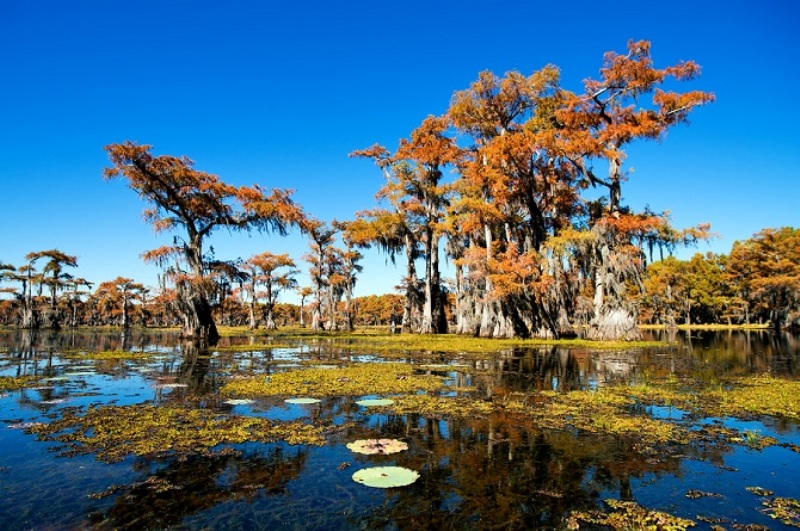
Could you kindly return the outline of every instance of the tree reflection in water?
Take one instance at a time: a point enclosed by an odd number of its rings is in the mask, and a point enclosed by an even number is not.
[[[164,461],[137,458],[132,466],[141,472],[141,480],[130,485],[113,487],[113,501],[109,506],[96,510],[88,516],[92,526],[101,529],[159,529],[179,525],[188,516],[208,510],[230,501],[251,502],[260,496],[280,496],[286,494],[286,485],[293,480],[303,471],[308,455],[308,450],[299,447],[286,450],[283,446],[275,446],[262,453],[247,453],[243,455],[222,455],[211,457],[196,457],[174,458]],[[224,529],[211,522],[207,523],[213,529]]]
[[[2,345],[11,345],[0,358],[5,375],[48,377],[64,375],[80,362],[103,377],[91,381],[100,403],[115,401],[114,385],[132,380],[143,387],[126,398],[132,403],[201,408],[223,415],[238,414],[297,419],[327,429],[327,445],[321,448],[272,443],[249,443],[232,447],[220,445],[208,456],[172,454],[128,459],[107,469],[110,478],[80,517],[64,524],[67,528],[88,525],[101,529],[274,527],[286,524],[316,528],[501,528],[561,528],[570,512],[597,509],[607,497],[640,502],[654,490],[648,485],[672,484],[672,497],[661,506],[687,503],[676,489],[698,463],[729,473],[731,457],[740,454],[743,448],[712,432],[688,445],[670,443],[665,448],[642,445],[635,435],[614,436],[568,429],[544,429],[523,415],[502,412],[459,419],[440,414],[399,414],[357,406],[355,397],[326,397],[313,406],[287,406],[281,397],[265,397],[243,407],[227,405],[217,391],[234,374],[267,375],[284,369],[278,363],[320,365],[365,359],[365,351],[331,339],[285,340],[274,348],[251,338],[252,351],[201,350],[191,343],[179,344],[173,336],[102,334],[19,334],[0,332]],[[641,383],[652,377],[691,378],[701,383],[725,376],[761,374],[796,375],[799,346],[797,336],[760,333],[678,333],[679,345],[615,352],[556,347],[516,348],[478,358],[473,355],[454,359],[427,353],[402,361],[419,364],[453,361],[468,368],[444,371],[452,386],[499,405],[524,393],[565,392]],[[20,420],[57,419],[61,406],[42,404],[49,398],[77,396],[86,391],[84,380],[70,380],[51,389],[13,391],[6,400],[33,414]],[[381,491],[356,484],[350,477],[358,468],[394,464],[418,471],[421,479],[406,488]],[[402,438],[409,450],[388,456],[360,456],[344,447],[355,439]],[[62,355],[67,351],[129,351],[161,353],[146,360],[74,360]],[[797,441],[797,423],[781,419],[754,428],[784,434],[786,440]],[[724,490],[729,480],[714,476],[712,485],[687,484],[685,489]],[[41,470],[61,470],[58,460],[31,451],[31,459],[41,459]],[[766,455],[747,450],[756,467],[746,473],[759,474]],[[631,405],[632,414],[652,415],[651,405]],[[232,346],[248,343],[246,337],[226,341]],[[87,495],[76,484],[75,499]],[[117,472],[125,484],[113,485]],[[25,525],[36,527],[38,520],[32,517]],[[158,387],[163,382],[186,387]],[[692,512],[703,502],[692,500]],[[790,489],[780,495],[798,496]]]

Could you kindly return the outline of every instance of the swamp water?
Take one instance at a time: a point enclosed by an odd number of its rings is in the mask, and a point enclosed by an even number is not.
[[[7,389],[0,391],[0,529],[603,529],[616,522],[634,528],[656,523],[701,529],[777,529],[800,526],[800,426],[796,383],[800,380],[800,337],[759,332],[694,332],[675,336],[671,345],[616,351],[547,347],[506,349],[486,354],[450,354],[371,348],[369,340],[334,340],[292,337],[223,338],[219,347],[201,353],[181,346],[171,334],[95,335],[0,332],[0,377]],[[419,474],[411,485],[386,489],[369,487],[352,480],[355,472],[374,466],[401,466]],[[408,448],[390,455],[353,453],[347,443],[365,439],[401,440]],[[739,394],[742,404],[723,398],[730,389],[756,389],[759,381],[769,388],[755,399],[775,408],[767,416],[747,410],[746,394]],[[384,362],[391,380],[386,382],[361,368]],[[395,398],[394,405],[359,405],[364,399]],[[301,370],[318,376],[288,382],[280,379]],[[317,401],[286,403],[305,394],[321,398]],[[326,388],[314,379],[330,372]],[[272,395],[269,386],[287,386]]]

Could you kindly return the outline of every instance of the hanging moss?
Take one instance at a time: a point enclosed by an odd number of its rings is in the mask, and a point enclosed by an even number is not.
[[[65,411],[61,419],[51,423],[30,427],[27,431],[37,434],[39,439],[64,443],[62,455],[85,454],[94,453],[99,460],[110,462],[119,461],[130,455],[138,456],[171,453],[207,453],[218,445],[251,442],[267,442],[283,441],[293,444],[324,444],[325,439],[320,428],[297,422],[277,422],[258,417],[233,416],[220,414],[208,410],[179,407],[161,407],[150,405],[134,405],[130,406],[106,406],[91,408],[82,415],[73,410]]]

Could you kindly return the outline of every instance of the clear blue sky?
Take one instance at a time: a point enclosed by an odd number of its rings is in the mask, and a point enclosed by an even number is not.
[[[103,145],[130,140],[153,145],[155,154],[186,155],[227,182],[296,189],[295,198],[310,213],[321,219],[351,219],[355,211],[375,207],[374,194],[383,182],[380,172],[368,161],[347,158],[349,152],[378,142],[391,149],[428,115],[444,113],[453,92],[467,87],[481,70],[531,72],[551,62],[561,67],[564,86],[580,91],[583,78],[596,77],[605,51],[624,51],[628,39],[649,39],[657,67],[691,59],[703,66],[703,75],[690,87],[715,92],[718,101],[693,113],[690,126],[675,127],[662,143],[639,144],[629,151],[628,164],[636,170],[622,192],[629,205],[671,211],[677,227],[709,222],[722,237],[698,250],[728,253],[732,243],[767,227],[800,226],[800,106],[797,91],[800,86],[800,3],[793,1],[664,2],[414,1],[215,1],[0,0],[0,179],[3,197],[0,230],[0,261],[21,265],[26,252],[56,248],[79,257],[76,274],[97,282],[123,275],[154,286],[158,268],[141,264],[140,253],[171,241],[166,235],[157,237],[141,218],[142,202],[122,181],[105,182],[100,174],[107,163]],[[289,253],[299,262],[307,244],[299,233],[289,238],[216,232],[209,241],[220,258],[247,257],[265,250]],[[403,273],[370,250],[356,294],[390,292]]]

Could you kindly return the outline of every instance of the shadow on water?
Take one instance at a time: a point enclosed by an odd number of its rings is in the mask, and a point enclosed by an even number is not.
[[[0,332],[0,376],[40,378],[39,387],[7,391],[0,400],[3,424],[14,427],[33,422],[52,422],[66,413],[109,404],[175,406],[207,409],[219,415],[246,415],[295,420],[327,428],[327,444],[319,447],[280,443],[220,445],[209,455],[176,454],[130,457],[118,463],[103,463],[88,455],[56,457],[54,442],[34,442],[35,437],[23,430],[3,427],[0,433],[0,477],[6,489],[0,505],[0,528],[102,529],[181,528],[446,529],[560,529],[571,512],[603,509],[603,499],[633,500],[689,519],[705,513],[728,523],[775,525],[760,509],[759,499],[743,489],[756,484],[775,490],[781,496],[800,498],[800,487],[792,480],[800,471],[800,460],[790,445],[800,445],[797,423],[784,419],[742,422],[740,428],[777,437],[784,446],[758,450],[712,435],[691,445],[672,444],[656,453],[643,448],[638,437],[543,428],[524,416],[502,413],[455,418],[439,414],[395,414],[391,410],[374,412],[355,404],[356,397],[328,397],[313,405],[286,405],[280,397],[264,398],[247,405],[231,405],[218,393],[223,384],[240,374],[267,376],[306,365],[321,366],[362,359],[381,359],[382,355],[323,340],[296,340],[271,347],[250,338],[232,338],[227,345],[253,345],[251,350],[200,349],[171,334],[108,334]],[[613,385],[636,385],[658,376],[713,381],[721,377],[767,374],[796,379],[800,340],[797,335],[762,332],[681,332],[671,337],[664,331],[651,331],[651,339],[670,339],[669,345],[643,349],[612,351],[556,347],[516,348],[489,355],[446,360],[402,358],[403,363],[457,363],[443,373],[454,388],[470,388],[473,397],[497,401],[527,393],[594,390]],[[408,487],[388,490],[370,489],[351,481],[353,471],[372,465],[398,465],[420,472],[420,479]],[[398,438],[408,443],[408,450],[394,455],[361,456],[348,451],[345,443],[364,438]],[[634,413],[672,418],[667,408],[636,406]],[[91,353],[123,352],[131,356],[92,357]],[[686,498],[692,488],[715,497]],[[678,411],[673,422],[688,424]],[[710,529],[710,525],[699,521],[699,529]]]

